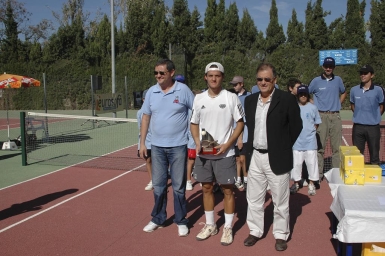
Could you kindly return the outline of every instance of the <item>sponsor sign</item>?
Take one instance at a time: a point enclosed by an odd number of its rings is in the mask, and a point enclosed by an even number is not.
[[[95,114],[99,114],[103,113],[114,112],[120,111],[124,109],[123,100],[123,95],[119,93],[117,94],[95,94]]]
[[[356,49],[347,49],[343,50],[325,50],[319,51],[319,62],[321,67],[323,64],[323,60],[327,57],[331,57],[335,59],[336,66],[337,65],[352,65],[357,64],[358,56],[358,50]]]

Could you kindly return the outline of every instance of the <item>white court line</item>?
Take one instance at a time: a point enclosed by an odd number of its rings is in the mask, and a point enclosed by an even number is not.
[[[62,168],[55,171],[50,172],[33,178],[17,183],[13,184],[3,188],[0,188],[0,191],[14,186],[28,182],[45,176],[61,171],[84,163],[99,158],[99,156],[96,157],[88,160],[87,160]],[[127,149],[131,147],[135,146],[138,144],[134,144],[127,147],[102,155],[103,156],[109,155],[122,150]]]
[[[35,217],[39,216],[39,215],[55,208],[65,203],[78,197],[96,189],[119,178],[125,175],[130,173],[136,169],[141,167],[145,166],[145,163],[141,165],[132,169],[113,178],[104,182],[85,191],[76,195],[61,202],[48,208],[37,213],[22,220],[11,225],[0,230],[0,234],[1,233],[16,226],[21,224]]]
[[[343,140],[346,146],[350,146],[349,145],[345,138],[343,137],[345,136],[342,136],[342,140]]]

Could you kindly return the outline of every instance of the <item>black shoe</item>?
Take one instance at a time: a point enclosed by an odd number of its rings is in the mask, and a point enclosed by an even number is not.
[[[244,245],[248,247],[253,246],[259,239],[259,238],[250,234],[249,235],[244,241]]]
[[[283,251],[287,249],[287,242],[285,240],[281,239],[276,239],[275,249],[278,251]]]
[[[294,182],[292,186],[291,186],[289,190],[290,190],[290,194],[294,194],[298,192],[299,189],[299,185],[295,183]]]
[[[247,182],[244,182],[243,185],[243,191],[246,192],[247,188]]]
[[[314,182],[313,182],[315,187],[317,190],[320,189],[320,185],[321,181],[316,181]]]

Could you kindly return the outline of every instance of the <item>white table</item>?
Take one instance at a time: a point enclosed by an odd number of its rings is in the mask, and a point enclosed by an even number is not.
[[[333,237],[344,243],[360,243],[383,242],[385,241],[385,177],[382,178],[382,183],[376,184],[354,185],[344,185],[339,175],[339,168],[334,168],[325,174],[325,175],[330,187],[333,198],[332,204],[330,208],[339,222],[335,233]]]

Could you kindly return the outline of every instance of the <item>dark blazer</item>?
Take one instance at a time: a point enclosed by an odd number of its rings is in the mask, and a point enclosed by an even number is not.
[[[300,114],[300,109],[296,97],[289,93],[281,90],[275,89],[268,111],[266,123],[267,137],[268,151],[270,166],[273,172],[277,175],[287,173],[293,169],[293,153],[292,148],[299,135],[302,130],[302,120]],[[253,152],[253,146],[255,123],[255,115],[258,101],[259,93],[255,93],[245,98],[245,117],[248,130],[248,137],[246,155],[247,170],[248,170]]]

